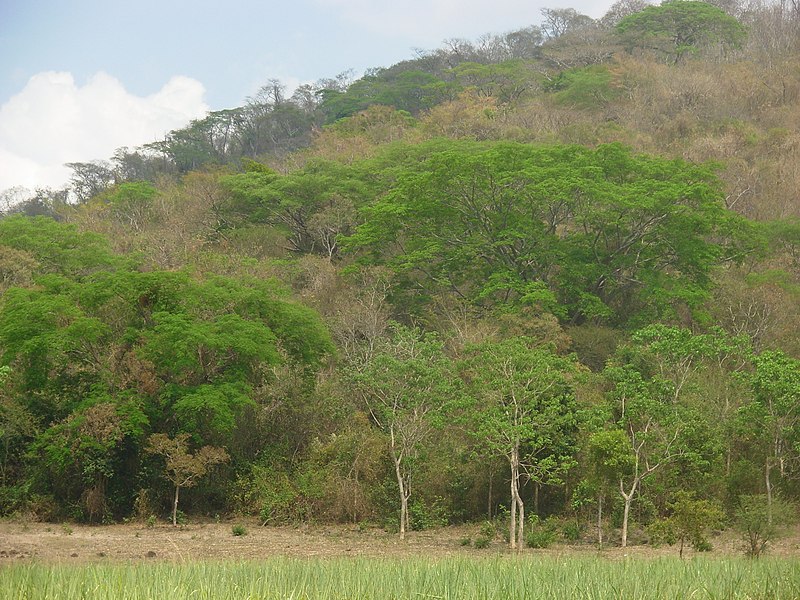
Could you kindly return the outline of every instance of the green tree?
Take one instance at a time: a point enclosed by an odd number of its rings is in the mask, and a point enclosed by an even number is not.
[[[630,451],[630,440],[624,431],[617,429],[609,429],[594,432],[590,436],[588,442],[588,464],[591,475],[589,481],[594,484],[597,496],[597,519],[598,541],[599,546],[603,546],[603,508],[608,495],[618,485],[620,480],[631,473],[635,464],[635,457]]]
[[[710,549],[706,536],[707,530],[720,528],[725,519],[725,515],[718,503],[706,500],[695,499],[691,493],[680,491],[675,494],[675,500],[668,505],[671,514],[653,525],[650,529],[655,541],[664,541],[671,545],[679,542],[679,555],[682,559],[685,542],[689,541],[696,550]]]
[[[650,7],[622,18],[615,27],[625,45],[630,49],[635,47],[654,50],[667,56],[671,62],[678,63],[686,56],[712,44],[718,44],[724,47],[739,47],[746,37],[746,29],[734,18],[712,4],[690,0],[674,0]]]
[[[731,237],[731,225],[741,220],[723,208],[719,186],[710,167],[636,155],[617,144],[590,149],[574,146],[539,146],[511,143],[489,144],[438,142],[421,147],[417,163],[403,165],[390,192],[361,210],[365,221],[348,241],[349,249],[369,252],[366,258],[388,264],[396,273],[400,291],[410,291],[417,299],[442,291],[481,305],[534,305],[560,313],[559,303],[566,307],[566,316],[574,320],[605,318],[625,321],[638,316],[651,318],[682,305],[696,306],[708,294],[710,269],[720,258],[734,254],[725,248]]]
[[[511,497],[509,539],[512,548],[522,548],[524,537],[525,507],[520,491],[526,480],[538,485],[560,483],[565,474],[574,463],[574,439],[577,417],[573,387],[569,377],[575,373],[575,365],[570,359],[559,357],[546,347],[536,347],[532,339],[525,338],[511,338],[501,342],[484,344],[470,348],[461,369],[467,388],[463,408],[463,416],[473,436],[487,451],[507,459],[511,473],[510,488]]]
[[[444,354],[442,343],[431,334],[425,335],[398,325],[394,329],[392,340],[372,356],[368,363],[358,367],[349,374],[355,390],[376,426],[388,437],[388,445],[394,468],[400,503],[400,539],[404,539],[406,531],[409,527],[409,500],[415,459],[421,447],[431,436],[445,406],[453,398],[455,383],[451,363]]]
[[[767,515],[769,516],[773,501],[774,487],[773,470],[777,468],[781,476],[786,476],[795,471],[800,457],[800,361],[777,351],[765,351],[753,357],[753,371],[748,377],[753,396],[752,401],[740,407],[740,416],[747,434],[755,438],[763,450]]]
[[[619,361],[615,364],[610,364],[604,372],[612,387],[609,396],[611,402],[612,416],[616,429],[625,435],[627,442],[623,455],[621,446],[616,445],[601,459],[605,468],[616,467],[618,488],[624,502],[622,529],[622,547],[627,545],[631,505],[643,482],[681,457],[687,457],[693,453],[689,434],[698,417],[697,413],[674,399],[672,387],[662,379],[641,372],[635,361]]]

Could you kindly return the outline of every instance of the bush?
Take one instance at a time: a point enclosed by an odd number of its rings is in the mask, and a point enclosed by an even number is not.
[[[563,525],[562,532],[564,538],[570,541],[578,541],[582,538],[583,532],[583,526],[579,523],[575,521],[568,521]]]
[[[554,521],[549,519],[543,522],[535,514],[531,519],[524,537],[526,545],[531,548],[546,548],[553,544],[557,538],[557,527]]]
[[[653,523],[649,528],[652,543],[656,545],[665,542],[670,545],[680,542],[679,554],[682,558],[685,543],[689,542],[695,550],[706,551],[711,549],[711,545],[705,536],[707,531],[721,526],[725,518],[721,508],[716,502],[695,499],[692,493],[680,491],[675,494],[675,500],[668,505],[671,512],[669,516]]]
[[[474,545],[475,549],[483,549],[488,548],[491,544],[493,537],[489,537],[481,535],[475,538]]]
[[[739,499],[739,504],[736,511],[735,526],[740,533],[745,543],[745,554],[752,558],[758,558],[768,547],[769,543],[779,537],[783,530],[795,520],[795,506],[779,497],[774,497],[770,508],[768,508],[766,495],[742,495]]]
[[[491,521],[484,521],[480,527],[480,536],[492,539],[494,538],[497,532],[497,527],[495,523]]]
[[[232,534],[237,537],[247,535],[247,530],[244,525],[240,524],[236,524],[232,526]]]
[[[444,527],[449,524],[449,511],[444,500],[440,498],[435,498],[433,502],[427,503],[422,500],[413,501],[409,506],[409,512],[411,528],[415,530],[423,530]]]

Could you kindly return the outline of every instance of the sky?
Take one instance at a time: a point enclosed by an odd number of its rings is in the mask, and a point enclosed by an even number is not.
[[[614,0],[402,0],[240,0],[230,3],[206,0],[0,0],[0,192],[13,187],[59,187],[68,181],[70,171],[63,163],[108,159],[119,146],[133,147],[163,138],[165,134],[210,111],[240,106],[272,78],[279,78],[289,89],[350,70],[358,77],[368,68],[385,67],[412,57],[416,49],[432,50],[451,38],[475,39],[485,33],[501,33],[541,22],[541,8],[572,8],[598,19]]]

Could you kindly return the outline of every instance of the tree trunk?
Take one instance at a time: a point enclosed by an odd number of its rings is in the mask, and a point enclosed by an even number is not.
[[[629,497],[625,497],[624,510],[622,529],[621,547],[625,548],[627,545],[628,523],[631,500]]]
[[[493,517],[492,513],[493,501],[493,470],[491,470],[489,476],[488,498],[487,507],[488,519],[491,521]]]
[[[521,551],[524,547],[524,531],[525,513],[524,502],[520,493],[518,492],[517,496],[518,508],[518,528],[517,533],[518,537],[517,544],[517,549]]]
[[[172,516],[172,520],[173,526],[177,526],[177,513],[179,498],[179,494],[180,486],[176,486],[173,507]]]
[[[603,544],[602,515],[604,495],[602,493],[598,495],[598,507],[597,520],[598,542],[600,547],[602,548]]]
[[[770,459],[768,456],[765,462],[765,481],[767,501],[767,517],[768,525],[771,526],[772,524],[772,495],[771,472],[771,468]]]
[[[408,509],[408,496],[401,468],[401,460],[394,455],[395,469],[400,498],[400,526],[399,535],[401,540],[405,539],[406,526],[408,519],[407,515]]]
[[[633,496],[633,492],[628,495],[623,493],[624,501],[624,510],[623,517],[622,532],[621,547],[624,548],[627,546],[628,525],[630,508]]]
[[[520,505],[519,478],[519,470],[520,464],[519,453],[519,449],[516,444],[512,449],[511,455],[509,457],[511,472],[511,478],[510,487],[511,495],[509,541],[511,549],[517,549],[517,545],[518,509]]]

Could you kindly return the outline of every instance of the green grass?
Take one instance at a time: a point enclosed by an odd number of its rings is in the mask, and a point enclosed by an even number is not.
[[[800,599],[800,560],[780,559],[749,560],[700,558],[682,561],[676,558],[611,560],[581,557],[555,558],[490,556],[485,558],[413,559],[299,559],[279,558],[258,562],[224,563],[153,563],[74,565],[19,564],[0,568],[0,599],[9,600],[101,599],[105,600],[184,599],[202,600],[413,599],[565,599],[628,599]]]

